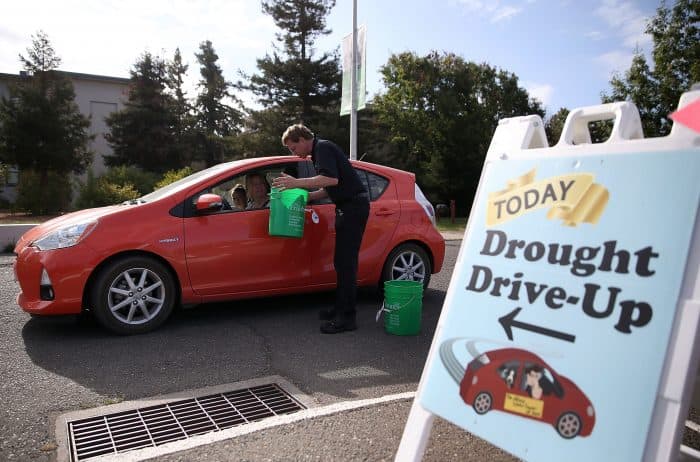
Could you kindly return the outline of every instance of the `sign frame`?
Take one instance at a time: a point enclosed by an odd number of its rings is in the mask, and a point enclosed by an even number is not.
[[[491,141],[458,257],[428,357],[395,459],[399,461],[420,461],[427,444],[435,415],[421,405],[421,398],[426,394],[426,383],[434,362],[439,361],[441,332],[454,299],[459,276],[458,265],[462,262],[467,242],[472,239],[474,216],[477,202],[484,199],[483,183],[490,165],[512,159],[536,158],[551,154],[598,155],[696,149],[700,157],[700,134],[678,123],[674,124],[670,136],[644,139],[637,108],[630,102],[619,102],[581,108],[571,111],[565,123],[560,140],[555,147],[549,148],[540,116],[515,117],[501,120]],[[696,379],[700,349],[700,341],[695,340],[700,330],[700,204],[696,204],[695,218],[679,296],[673,305],[676,309],[663,363],[663,368],[643,453],[643,461],[671,461],[677,458],[684,424]],[[593,121],[614,119],[613,129],[609,139],[605,143],[591,144],[588,124]],[[679,103],[679,109],[700,98],[700,90],[683,93]]]

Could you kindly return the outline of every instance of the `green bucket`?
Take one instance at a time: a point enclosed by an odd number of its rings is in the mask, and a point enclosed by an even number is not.
[[[397,335],[417,335],[420,330],[421,323],[422,305],[423,285],[421,281],[398,280],[392,280],[384,282],[384,291],[385,297],[383,311],[385,312],[384,319],[384,325],[386,333]]]
[[[280,191],[274,187],[270,193],[270,202],[269,235],[275,236],[301,238],[303,234],[305,218],[305,208],[308,198],[308,190],[297,188],[288,189]]]

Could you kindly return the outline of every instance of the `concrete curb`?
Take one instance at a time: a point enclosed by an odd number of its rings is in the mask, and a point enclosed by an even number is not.
[[[5,248],[9,245],[14,245],[25,232],[34,227],[38,225],[34,223],[32,224],[10,224],[0,225],[0,252],[3,252]]]

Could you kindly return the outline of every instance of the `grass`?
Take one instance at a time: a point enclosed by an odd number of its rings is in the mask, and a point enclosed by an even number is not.
[[[441,217],[436,224],[438,230],[442,232],[447,231],[464,232],[466,225],[467,217],[456,217],[454,224],[449,217]]]
[[[55,217],[57,215],[44,216],[32,215],[24,213],[15,213],[0,211],[0,224],[24,224],[41,223]]]

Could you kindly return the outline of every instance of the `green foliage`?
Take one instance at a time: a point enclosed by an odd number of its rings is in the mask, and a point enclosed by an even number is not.
[[[210,41],[206,40],[200,44],[200,53],[195,54],[200,65],[201,80],[198,85],[200,92],[196,101],[196,117],[200,148],[203,148],[203,159],[208,167],[223,161],[226,156],[226,144],[222,138],[240,132],[243,116],[242,112],[224,103],[224,99],[231,99],[240,106],[240,101],[235,98],[228,90],[231,84],[225,80],[221,68],[217,65],[218,57]]]
[[[498,122],[502,118],[533,114],[545,115],[540,103],[530,98],[526,90],[518,86],[516,75],[486,65],[469,62],[451,53],[430,52],[426,57],[406,52],[391,57],[381,69],[387,92],[375,98],[374,105],[380,123],[384,126],[393,146],[383,149],[389,163],[396,167],[415,172],[418,182],[433,202],[447,202],[451,199],[457,200],[458,213],[464,213],[470,205],[479,179],[483,161],[491,138]]]
[[[175,139],[174,154],[175,158],[180,159],[183,165],[190,162],[196,155],[197,150],[196,139],[196,120],[193,107],[188,100],[183,86],[185,77],[189,66],[182,63],[182,57],[178,47],[174,54],[172,61],[166,63],[166,82],[169,93],[172,97],[171,104],[171,110],[173,114],[173,135]]]
[[[20,170],[47,170],[63,174],[83,172],[93,157],[88,148],[88,143],[92,138],[87,131],[90,124],[89,120],[81,114],[75,101],[75,94],[71,81],[54,69],[60,62],[50,44],[47,36],[40,31],[33,39],[33,46],[28,49],[29,59],[19,55],[28,75],[9,87],[9,97],[0,100],[0,162],[9,165],[17,165]]]
[[[89,171],[85,185],[81,185],[80,192],[76,205],[79,209],[91,208],[118,204],[128,200],[135,199],[140,195],[131,183],[128,182],[122,183],[118,180],[124,180],[125,178],[118,175],[112,177],[111,180],[106,174],[96,179],[92,171]]]
[[[313,128],[321,126],[330,117],[338,119],[341,78],[338,49],[315,56],[315,43],[318,36],[330,34],[331,30],[326,28],[326,18],[335,4],[335,0],[264,0],[262,4],[263,12],[270,15],[275,23],[283,32],[276,35],[277,42],[272,53],[257,61],[257,66],[261,73],[243,77],[249,79],[248,83],[238,82],[237,87],[252,91],[261,105],[266,109],[273,109],[281,114],[281,118],[287,121],[286,125],[274,128],[279,136],[287,125],[300,121]]]
[[[555,145],[559,140],[561,136],[563,129],[564,124],[568,115],[570,111],[566,108],[561,108],[545,122],[545,131],[550,146]]]
[[[623,101],[628,100],[634,102],[639,110],[645,137],[667,136],[671,128],[671,121],[666,117],[676,109],[681,94],[689,89],[693,83],[700,81],[700,3],[696,0],[678,0],[670,10],[663,0],[654,18],[647,24],[646,30],[653,38],[653,69],[648,65],[642,52],[638,50],[629,69],[623,75],[615,74],[610,82],[612,88],[611,93],[602,95],[603,102]]]
[[[188,166],[178,170],[173,170],[166,172],[161,180],[155,185],[155,189],[158,189],[174,182],[178,180],[186,177],[192,174],[193,172],[192,168]]]
[[[152,172],[145,171],[136,167],[119,166],[108,169],[101,177],[105,181],[121,186],[131,185],[140,195],[144,195],[153,191],[156,183],[158,180],[158,176]]]
[[[176,105],[175,99],[165,91],[168,81],[166,74],[166,64],[163,59],[146,52],[137,62],[131,72],[131,82],[128,99],[123,110],[113,113],[105,120],[111,131],[104,136],[114,150],[113,155],[104,157],[107,166],[130,165],[137,166],[145,170],[157,173],[161,173],[170,169],[182,167],[183,161],[180,157],[182,151],[178,148],[175,130],[177,119],[173,110]]]
[[[22,210],[30,213],[34,215],[49,215],[67,211],[70,209],[72,193],[72,186],[69,177],[60,173],[43,170],[39,172],[27,169],[20,173],[17,189],[17,199],[15,203],[16,210]]]

